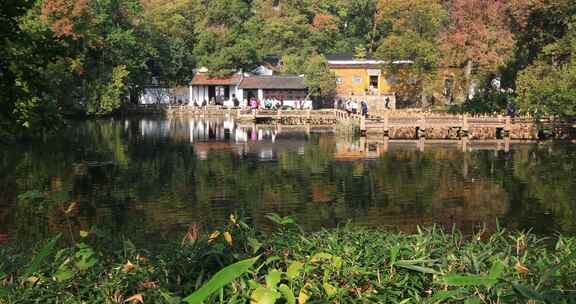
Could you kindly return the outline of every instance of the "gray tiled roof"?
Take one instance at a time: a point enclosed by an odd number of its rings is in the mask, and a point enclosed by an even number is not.
[[[301,90],[308,89],[304,82],[304,78],[299,76],[251,76],[243,79],[239,86],[242,89],[286,89]]]

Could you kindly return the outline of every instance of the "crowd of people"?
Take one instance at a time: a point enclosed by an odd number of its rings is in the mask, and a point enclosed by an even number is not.
[[[177,103],[181,105],[188,105],[198,107],[203,107],[209,105],[219,105],[225,108],[256,109],[268,109],[273,110],[286,109],[305,110],[312,109],[312,101],[308,99],[288,100],[284,100],[281,98],[275,97],[271,97],[261,100],[256,97],[245,98],[241,100],[234,96],[231,99],[218,102],[213,98],[209,100],[196,100],[189,104],[185,103]]]

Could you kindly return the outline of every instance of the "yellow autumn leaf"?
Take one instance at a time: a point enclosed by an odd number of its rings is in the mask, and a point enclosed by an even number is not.
[[[76,202],[72,202],[64,212],[66,213],[64,214],[68,214],[73,211],[76,206],[77,203]]]
[[[81,238],[86,238],[89,234],[89,232],[88,231],[80,230],[80,232],[79,233]]]
[[[225,232],[224,233],[224,238],[229,245],[232,246],[233,244],[233,242],[231,234],[227,231]]]
[[[30,283],[32,284],[36,284],[40,279],[38,277],[34,276],[32,276],[28,277],[25,281]]]
[[[220,236],[220,232],[218,231],[216,231],[214,232],[209,235],[209,239],[208,242],[211,243],[217,238]]]
[[[305,285],[300,291],[298,298],[298,303],[301,304],[305,304],[310,298],[310,296],[306,293],[306,289],[309,285],[310,284],[305,284]]]
[[[142,294],[136,294],[132,296],[125,301],[126,302],[140,303],[144,303],[143,296]]]

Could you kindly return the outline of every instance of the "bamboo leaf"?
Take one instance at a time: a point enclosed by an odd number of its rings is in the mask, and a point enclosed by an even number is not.
[[[259,288],[254,291],[251,296],[251,304],[273,304],[281,297],[280,293],[270,288]]]
[[[493,263],[493,264],[489,274],[490,279],[496,280],[496,281],[501,278],[502,273],[504,272],[505,266],[501,261],[498,260]]]
[[[61,266],[54,275],[54,277],[57,281],[61,283],[69,280],[73,278],[75,274],[74,273],[74,272],[70,270],[67,266]]]
[[[434,274],[440,274],[439,272],[433,269],[428,267],[415,265],[411,264],[407,264],[399,262],[395,262],[394,266],[411,270],[423,273]]]
[[[283,284],[281,284],[278,288],[278,289],[282,294],[285,300],[286,300],[286,304],[296,304],[296,299],[292,291],[287,285]]]
[[[310,299],[310,295],[308,294],[306,289],[309,287],[309,284],[305,284],[305,286],[300,290],[298,298],[298,303],[301,304],[305,304]]]
[[[289,280],[293,280],[299,276],[303,268],[303,263],[299,262],[295,261],[297,262],[292,262],[289,266],[287,270],[287,276]]]
[[[257,253],[260,248],[262,247],[262,243],[257,240],[258,239],[252,238],[248,238],[248,244],[251,248],[252,250],[252,254],[253,254]]]
[[[199,304],[214,293],[245,273],[249,270],[260,257],[259,256],[254,258],[241,261],[231,265],[221,270],[217,273],[205,284],[198,290],[189,296],[184,299],[184,301],[190,304]]]
[[[450,286],[491,286],[493,285],[498,281],[488,277],[468,275],[448,275],[443,278],[443,283]]]
[[[323,286],[324,290],[328,296],[330,298],[334,297],[337,293],[337,291],[338,291],[336,287],[328,283],[323,283]]]
[[[270,288],[276,288],[279,283],[280,283],[281,279],[282,272],[279,271],[275,269],[269,271],[265,278],[267,287]]]
[[[440,291],[436,292],[432,298],[430,299],[429,303],[435,303],[433,304],[440,303],[444,303],[447,299],[452,299],[461,295],[463,291],[459,290],[452,290],[450,291]]]
[[[57,243],[61,236],[59,233],[58,235],[49,241],[38,253],[34,258],[24,273],[20,276],[21,280],[26,280],[30,275],[38,270],[43,262],[52,252]]]
[[[482,303],[480,299],[476,297],[475,298],[471,298],[466,300],[464,303],[465,304],[480,304]]]
[[[514,290],[525,298],[531,300],[535,300],[544,301],[544,297],[538,292],[532,288],[522,284],[515,282],[513,285]]]

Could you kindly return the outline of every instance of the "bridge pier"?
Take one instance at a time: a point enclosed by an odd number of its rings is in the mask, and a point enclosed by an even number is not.
[[[365,118],[362,114],[360,117],[360,132],[361,137],[366,137],[367,130],[366,129],[366,125]]]
[[[383,129],[384,135],[385,137],[389,137],[390,133],[389,122],[389,113],[387,110],[384,114],[384,125]]]
[[[467,115],[463,114],[462,117],[462,124],[460,128],[459,136],[460,138],[464,138],[464,137],[468,138],[469,134],[469,128],[468,119]]]

